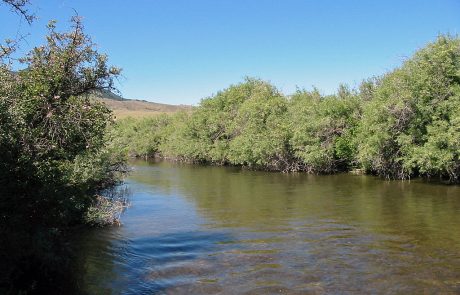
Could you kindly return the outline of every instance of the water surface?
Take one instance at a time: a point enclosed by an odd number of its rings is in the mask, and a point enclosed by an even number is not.
[[[256,172],[232,168],[183,165],[162,162],[158,163],[136,162],[132,174],[126,182],[131,194],[132,205],[123,215],[123,226],[109,229],[97,229],[86,234],[81,238],[78,256],[85,270],[80,284],[86,293],[99,294],[345,294],[361,293],[387,294],[460,293],[460,187],[416,181],[386,181],[374,177],[345,174],[326,176]]]

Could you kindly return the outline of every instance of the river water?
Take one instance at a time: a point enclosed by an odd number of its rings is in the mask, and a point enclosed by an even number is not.
[[[400,294],[460,293],[460,187],[416,181],[386,181],[375,177],[346,174],[323,176],[258,172],[233,168],[184,165],[161,162],[157,163],[135,162],[132,173],[125,183],[131,194],[131,207],[123,214],[121,227],[92,230],[80,238],[78,258],[84,268],[79,284],[86,293],[96,294]]]

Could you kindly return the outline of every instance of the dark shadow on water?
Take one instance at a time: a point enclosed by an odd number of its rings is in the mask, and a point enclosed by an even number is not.
[[[24,231],[16,228],[14,232],[4,230],[1,232],[2,240],[0,247],[0,294],[82,294],[78,284],[82,280],[83,274],[79,271],[75,271],[75,262],[78,260],[75,249],[71,243],[69,237],[59,232],[54,232],[47,229],[35,229],[32,231]]]

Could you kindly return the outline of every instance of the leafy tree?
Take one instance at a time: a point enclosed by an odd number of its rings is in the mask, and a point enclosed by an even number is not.
[[[54,22],[49,24],[50,33],[45,46],[38,47],[21,60],[27,68],[16,73],[3,66],[2,75],[7,78],[2,80],[2,112],[6,122],[1,127],[2,139],[0,157],[3,168],[1,172],[2,192],[1,210],[5,219],[13,218],[32,219],[34,224],[58,224],[76,221],[91,203],[91,196],[96,190],[113,183],[114,176],[121,167],[121,162],[112,162],[105,149],[105,131],[111,120],[111,112],[102,104],[91,100],[85,94],[94,89],[111,89],[113,84],[113,79],[119,72],[119,68],[108,68],[105,55],[97,54],[90,40],[83,32],[82,24],[78,18],[73,18],[73,30],[68,33],[56,33]],[[20,206],[11,206],[19,202]]]
[[[107,143],[106,131],[112,121],[111,111],[103,104],[90,99],[88,92],[99,89],[113,89],[113,80],[121,71],[117,68],[107,66],[107,56],[98,53],[90,39],[83,31],[83,27],[79,18],[72,18],[72,31],[65,33],[57,32],[54,21],[48,26],[49,34],[45,45],[35,48],[26,56],[20,60],[24,66],[23,70],[13,72],[9,63],[1,62],[0,67],[0,232],[5,241],[0,244],[1,265],[0,270],[0,293],[19,287],[21,292],[39,291],[44,280],[50,284],[63,278],[61,269],[66,262],[61,259],[66,252],[60,243],[64,229],[86,222],[87,215],[90,210],[94,221],[96,205],[100,203],[98,195],[102,190],[116,183],[125,170],[123,158],[114,153]]]

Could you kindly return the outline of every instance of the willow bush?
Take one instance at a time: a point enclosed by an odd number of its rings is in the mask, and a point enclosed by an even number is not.
[[[130,117],[123,119],[123,124],[118,124],[118,128],[112,128],[109,133],[110,141],[110,145],[117,148],[121,152],[130,156],[146,158],[153,157],[158,153],[160,144],[164,142],[165,128],[171,123],[171,117],[163,114],[152,117],[148,117],[143,120],[140,120]]]
[[[92,213],[90,223],[97,223],[98,211],[100,200],[99,193],[116,184],[125,170],[124,157],[111,148],[107,141],[107,131],[112,122],[112,112],[102,103],[92,100],[88,94],[92,91],[100,89],[113,89],[113,79],[120,73],[119,69],[108,66],[106,56],[97,52],[89,37],[84,33],[82,24],[78,18],[73,18],[70,32],[57,32],[55,23],[51,22],[48,27],[49,31],[45,44],[35,48],[20,60],[23,69],[13,71],[9,57],[14,51],[3,51],[0,67],[0,232],[2,239],[0,246],[0,293],[39,293],[70,276],[69,270],[63,270],[69,261],[64,236],[71,228],[88,222],[88,212]]]
[[[347,170],[353,166],[353,164],[356,148],[354,144],[353,137],[357,125],[360,108],[360,103],[356,93],[354,93],[344,86],[341,86],[337,95],[322,97],[317,90],[312,92],[298,91],[292,98],[290,104],[290,126],[289,130],[293,133],[290,141],[294,155],[299,159],[301,167],[306,171],[317,173],[328,173]]]
[[[404,179],[419,175],[430,177],[436,176],[448,179],[453,182],[458,181],[460,170],[460,161],[459,157],[460,149],[459,109],[460,99],[460,39],[447,36],[440,36],[437,40],[417,52],[399,68],[383,76],[373,95],[372,100],[365,104],[357,138],[359,152],[357,158],[364,168],[373,173],[389,178],[395,178]]]
[[[180,114],[171,116],[168,122],[160,126],[149,119],[136,123],[136,130],[128,128],[133,122],[125,120],[118,123],[119,136],[125,139],[145,135],[155,142],[150,145],[157,155],[178,160],[223,165],[236,165],[275,171],[304,171],[314,173],[330,173],[359,169],[388,178],[403,179],[418,176],[443,178],[458,183],[460,175],[460,39],[448,36],[440,36],[436,41],[419,50],[400,67],[382,76],[364,80],[356,90],[342,85],[334,95],[323,96],[316,88],[312,91],[299,90],[291,96],[285,96],[268,82],[250,78],[201,101],[191,114]],[[138,142],[148,142],[146,138]]]

